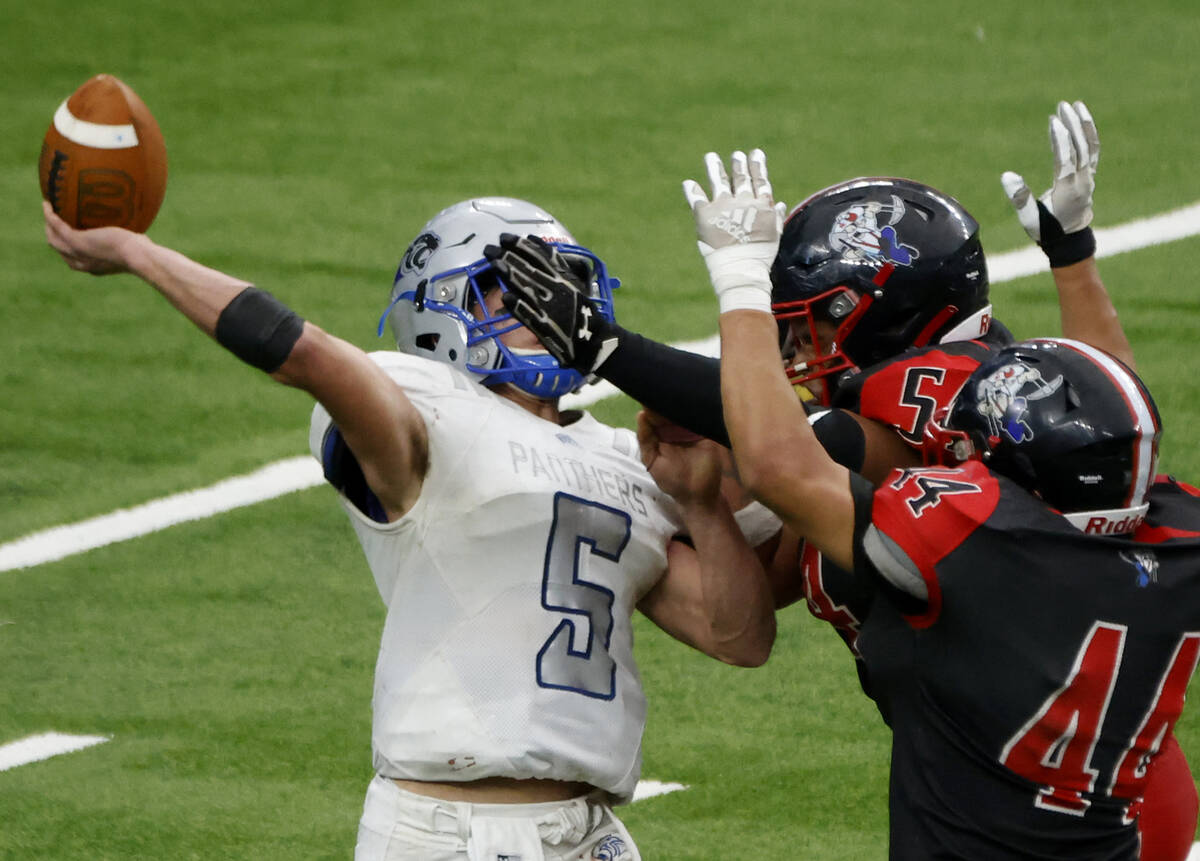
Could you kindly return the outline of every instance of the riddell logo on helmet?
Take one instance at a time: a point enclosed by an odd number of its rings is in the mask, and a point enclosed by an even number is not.
[[[1104,535],[1125,534],[1135,531],[1145,520],[1145,515],[1129,515],[1115,520],[1105,516],[1090,517],[1084,530],[1085,534],[1095,534]]]
[[[543,234],[538,237],[549,244],[574,244],[574,241],[570,237],[564,236],[556,236]]]

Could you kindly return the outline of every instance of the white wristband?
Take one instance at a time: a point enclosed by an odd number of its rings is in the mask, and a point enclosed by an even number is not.
[[[779,532],[782,528],[782,520],[759,501],[753,501],[733,514],[737,524],[751,547],[758,547]]]
[[[777,244],[758,242],[713,249],[699,242],[710,277],[713,288],[718,297],[722,312],[743,309],[770,311],[771,284],[770,279],[770,267],[777,248]]]
[[[770,296],[758,287],[744,286],[729,288],[722,292],[718,297],[720,313],[738,310],[753,310],[771,313],[771,301]]]

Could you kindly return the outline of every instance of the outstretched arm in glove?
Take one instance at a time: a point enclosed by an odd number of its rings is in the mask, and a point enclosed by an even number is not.
[[[1002,174],[1002,185],[1028,235],[1041,246],[1048,258],[1058,292],[1063,335],[1106,350],[1133,367],[1133,352],[1115,309],[1100,277],[1095,259],[1095,239],[1090,225],[1093,217],[1093,196],[1100,144],[1093,118],[1083,101],[1069,102],[1059,102],[1056,113],[1049,119],[1049,133],[1054,163],[1053,184],[1038,198],[1034,198],[1023,177],[1011,170]]]

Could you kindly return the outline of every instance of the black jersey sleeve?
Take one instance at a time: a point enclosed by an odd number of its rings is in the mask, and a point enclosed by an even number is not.
[[[814,433],[824,449],[833,460],[855,473],[861,470],[865,459],[866,447],[866,439],[862,426],[846,411],[838,409],[830,409],[813,414],[810,420]]]
[[[928,601],[924,598],[903,590],[880,572],[871,561],[864,545],[868,532],[872,524],[875,486],[858,474],[851,472],[850,478],[855,517],[853,540],[853,565],[855,578],[862,585],[871,584],[873,588],[884,594],[902,614],[919,614],[927,609]]]
[[[684,428],[729,447],[730,443],[724,420],[720,388],[720,360],[669,346],[618,327],[619,348],[596,370],[599,375],[645,406]],[[851,416],[840,410],[814,412],[813,430],[822,445],[834,460],[854,471],[861,469],[865,452],[865,439],[862,429]]]
[[[728,447],[730,443],[724,421],[721,401],[719,360],[671,347],[618,327],[619,345],[612,355],[597,369],[597,373],[643,405],[684,428],[718,442]]]

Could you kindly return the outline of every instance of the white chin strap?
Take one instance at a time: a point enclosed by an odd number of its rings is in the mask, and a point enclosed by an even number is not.
[[[1102,535],[1117,535],[1133,533],[1144,521],[1149,505],[1145,504],[1129,508],[1075,512],[1067,513],[1063,515],[1071,524],[1085,534]]]

